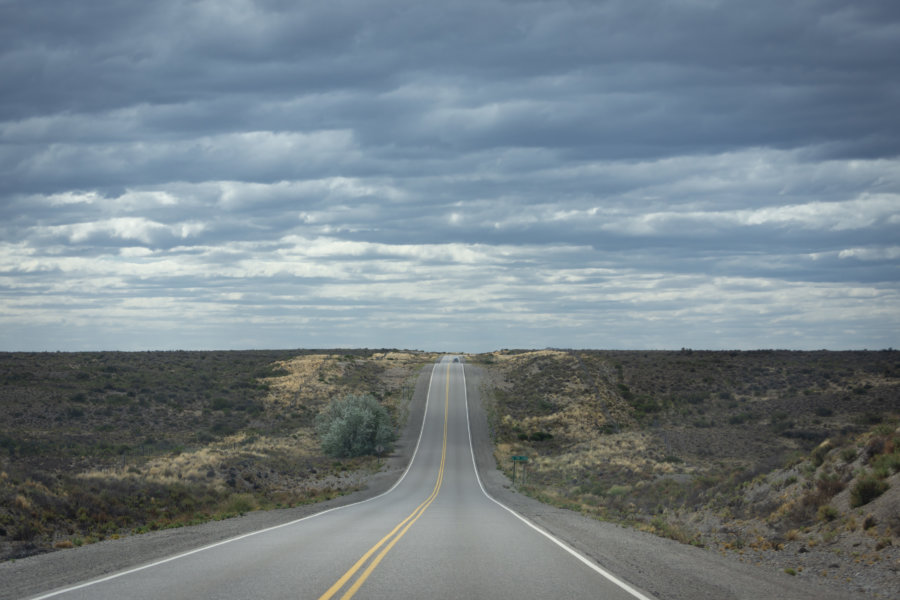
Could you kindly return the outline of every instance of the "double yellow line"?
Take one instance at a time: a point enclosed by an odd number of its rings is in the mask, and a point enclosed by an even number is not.
[[[379,552],[342,596],[340,600],[348,600],[355,594],[379,564],[385,556],[435,500],[442,485],[446,457],[449,398],[450,364],[448,364],[446,382],[442,448],[440,465],[436,482],[432,493],[414,511],[371,548],[322,595],[318,600],[329,600],[338,593],[369,560],[377,552]]]

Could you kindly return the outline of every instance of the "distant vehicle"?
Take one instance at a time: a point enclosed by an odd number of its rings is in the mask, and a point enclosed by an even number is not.
[[[453,362],[457,363],[459,362],[459,358],[458,357],[454,357]]]

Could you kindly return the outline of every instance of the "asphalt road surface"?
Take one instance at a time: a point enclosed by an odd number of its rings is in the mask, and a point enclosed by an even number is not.
[[[634,599],[650,597],[597,566],[493,500],[484,491],[474,465],[469,429],[464,364],[447,356],[433,368],[420,438],[408,471],[390,491],[372,499],[243,536],[109,576],[38,596],[67,599],[142,598],[290,599],[305,598],[489,598],[493,599],[554,598]]]

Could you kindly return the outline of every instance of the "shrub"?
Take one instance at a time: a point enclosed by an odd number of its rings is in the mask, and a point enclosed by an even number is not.
[[[819,507],[817,514],[818,520],[829,522],[835,520],[839,515],[837,509],[830,505],[824,505]]]
[[[690,544],[702,546],[698,535],[692,535],[678,524],[669,522],[660,515],[653,517],[650,524],[655,534],[686,544]]]
[[[316,417],[316,430],[325,453],[335,457],[347,457],[365,455],[387,450],[394,439],[394,432],[389,413],[372,395],[348,395],[343,398],[334,400]]]
[[[627,485],[613,485],[607,490],[606,495],[614,497],[623,496],[627,494],[631,491],[631,487]]]
[[[841,450],[841,457],[846,463],[850,463],[854,461],[858,454],[858,450],[854,447],[849,447]]]
[[[831,498],[843,489],[844,485],[836,476],[826,475],[816,481],[816,487],[810,490],[793,505],[787,516],[787,524],[798,525],[810,524],[815,519],[829,521],[838,516],[836,512],[832,513],[831,507],[826,508],[822,505],[827,504]]]
[[[845,485],[836,475],[830,474],[825,474],[817,480],[816,485],[817,492],[823,501],[829,499],[844,489]]]
[[[254,510],[257,508],[257,503],[251,494],[236,494],[228,500],[226,507],[226,512],[231,513],[235,513],[241,515]]]
[[[741,425],[753,419],[753,415],[752,414],[745,412],[728,417],[728,423],[732,425]]]
[[[900,471],[900,453],[896,453],[894,454],[887,454],[879,456],[871,462],[871,466],[876,477],[883,479],[888,477],[893,473]]]
[[[851,507],[858,507],[867,504],[885,492],[889,486],[887,482],[883,481],[872,475],[864,475],[858,479],[856,483],[851,490],[851,494],[850,501]]]
[[[811,453],[811,457],[813,464],[817,467],[822,465],[824,461],[826,456],[833,446],[831,444],[827,439],[826,441],[822,443]]]

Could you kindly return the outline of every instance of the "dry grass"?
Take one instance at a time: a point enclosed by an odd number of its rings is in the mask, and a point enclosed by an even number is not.
[[[184,525],[254,510],[310,502],[360,488],[366,475],[379,467],[375,456],[337,461],[323,455],[313,431],[314,417],[330,399],[350,393],[371,392],[389,408],[398,424],[404,421],[416,374],[434,356],[414,353],[350,351],[288,356],[284,353],[89,353],[74,355],[8,355],[0,359],[0,400],[11,418],[0,431],[0,557],[17,557],[54,548],[65,548],[127,533]],[[135,434],[126,427],[146,422],[143,433]]]
[[[310,402],[316,404],[321,403],[323,398],[328,398],[339,391],[334,383],[343,373],[343,367],[335,355],[310,355],[296,357],[286,361],[279,361],[275,366],[280,370],[288,371],[286,375],[270,378],[266,381],[271,391],[265,398],[266,408],[285,409],[295,409]]]
[[[870,477],[880,486],[866,498],[875,497],[872,506],[890,512],[888,497],[880,499],[873,494],[889,488],[900,467],[890,416],[900,413],[900,358],[896,352],[587,352],[587,351],[498,352],[473,358],[489,368],[493,381],[483,393],[495,440],[496,460],[507,473],[512,474],[512,455],[528,455],[528,484],[524,491],[548,502],[608,519],[633,523],[681,541],[699,542],[725,526],[739,532],[726,537],[725,545],[750,549],[781,549],[783,542],[798,539],[799,531],[820,531],[817,535],[833,542],[852,520],[850,493],[856,488],[856,476]],[[900,514],[882,515],[900,536]]]

